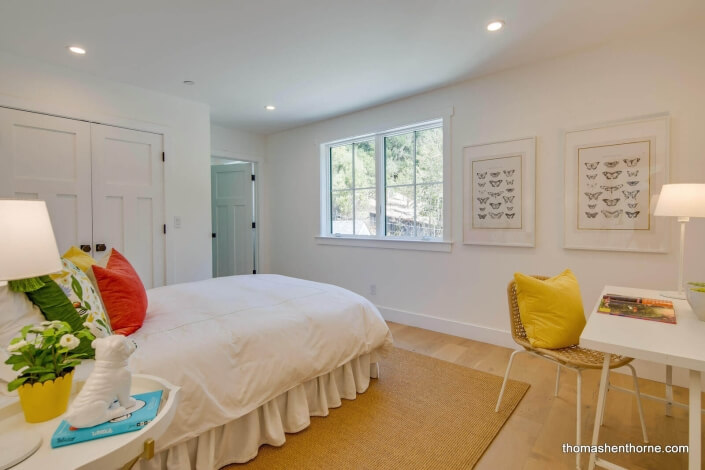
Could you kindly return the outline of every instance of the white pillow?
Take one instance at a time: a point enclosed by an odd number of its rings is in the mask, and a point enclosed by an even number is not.
[[[12,339],[20,332],[21,328],[27,325],[38,323],[45,320],[39,308],[34,305],[24,293],[19,293],[11,291],[7,285],[0,286],[0,388],[6,392],[6,388],[2,381],[7,381],[14,380],[17,375],[9,365],[3,364],[9,355],[6,349]]]

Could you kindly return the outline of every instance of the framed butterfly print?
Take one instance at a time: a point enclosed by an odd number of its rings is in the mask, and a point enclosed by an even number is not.
[[[565,169],[565,247],[577,249],[656,252],[666,252],[668,245],[668,220],[653,217],[653,207],[662,185],[668,181],[669,155],[669,118],[666,114],[650,118],[626,121],[569,131],[565,135],[566,164]]]
[[[535,137],[522,139],[463,147],[464,172],[463,239],[464,244],[496,245],[527,247],[534,247],[535,209]]]

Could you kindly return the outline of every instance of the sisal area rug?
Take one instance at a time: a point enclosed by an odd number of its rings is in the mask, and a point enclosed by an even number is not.
[[[503,378],[394,347],[393,352],[381,361],[381,379],[371,381],[369,389],[352,401],[343,400],[341,408],[331,409],[328,418],[312,417],[310,427],[298,433],[287,435],[287,442],[280,448],[264,445],[255,459],[246,464],[227,466],[228,470],[274,469],[470,469],[475,465],[521,400],[530,385],[509,380],[499,414],[493,411]]]

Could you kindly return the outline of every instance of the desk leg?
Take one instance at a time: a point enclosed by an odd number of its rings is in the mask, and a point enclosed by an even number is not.
[[[666,416],[672,416],[673,391],[672,384],[672,366],[667,364],[666,369],[666,398],[667,402],[666,406],[665,411]]]
[[[689,370],[689,464],[688,468],[691,470],[699,470],[701,467],[701,372],[694,370]]]
[[[598,395],[598,401],[596,407],[596,414],[591,445],[594,447],[598,445],[599,432],[601,423],[602,423],[604,411],[604,402],[606,398],[610,360],[611,360],[611,355],[605,352]],[[596,459],[596,453],[591,452],[589,462],[589,470],[594,470]]]

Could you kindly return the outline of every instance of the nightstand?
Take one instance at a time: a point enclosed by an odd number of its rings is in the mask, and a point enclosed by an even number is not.
[[[156,418],[141,430],[53,449],[50,445],[51,437],[64,416],[42,423],[32,424],[26,422],[18,400],[0,409],[0,432],[23,430],[35,431],[41,435],[42,441],[40,447],[32,456],[12,467],[12,470],[21,470],[43,468],[70,469],[104,469],[129,468],[140,458],[150,459],[153,455],[155,442],[169,426],[174,416],[179,399],[180,388],[160,378],[153,376],[135,374],[132,378],[131,395],[163,389],[161,406]],[[79,390],[74,383],[76,389],[72,393],[72,400]]]

